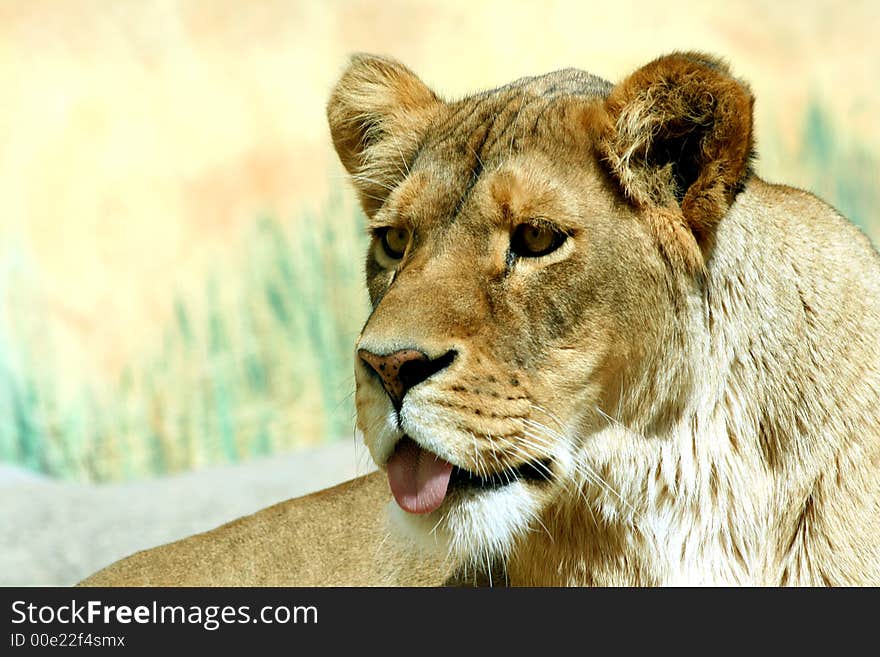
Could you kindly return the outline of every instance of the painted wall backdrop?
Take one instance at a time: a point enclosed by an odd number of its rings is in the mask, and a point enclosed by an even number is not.
[[[758,172],[766,178],[814,190],[880,243],[880,4],[871,0],[774,2],[513,2],[509,0],[256,1],[212,0],[6,0],[0,4],[0,461],[62,479],[100,482],[137,479],[270,454],[353,436],[354,427],[352,345],[368,308],[362,281],[363,220],[330,146],[324,115],[324,102],[349,53],[363,50],[397,57],[444,95],[451,98],[527,75],[575,65],[614,81],[667,50],[700,49],[722,55],[752,86],[757,98]]]

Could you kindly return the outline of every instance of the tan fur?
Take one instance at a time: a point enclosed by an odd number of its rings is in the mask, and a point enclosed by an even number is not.
[[[374,473],[317,493],[278,504],[205,533],[157,548],[140,552],[113,564],[82,582],[81,586],[434,586],[443,584],[449,576],[439,563],[386,531],[383,518],[389,495],[384,475]]]
[[[880,584],[880,260],[864,236],[824,203],[805,192],[764,182],[751,173],[753,95],[723,63],[700,53],[675,53],[650,63],[616,86],[574,69],[522,80],[460,101],[444,102],[401,65],[387,59],[356,56],[334,91],[327,109],[333,141],[356,186],[375,236],[365,264],[373,311],[355,347],[377,355],[415,349],[434,359],[454,351],[452,363],[407,391],[398,413],[376,374],[359,358],[356,364],[358,422],[375,462],[383,469],[403,435],[478,477],[511,472],[527,464],[546,475],[492,488],[452,487],[439,510],[417,517],[389,504],[393,541],[417,541],[425,553],[381,544],[386,527],[375,524],[390,495],[374,475],[368,501],[357,485],[285,504],[208,534],[125,560],[88,583],[170,582],[425,583],[465,581],[535,585],[787,584],[792,585]],[[568,235],[559,248],[537,259],[512,253],[511,240],[522,223]],[[380,246],[383,229],[408,229],[412,238],[401,260],[393,260]],[[290,554],[309,554],[323,574],[303,568]],[[305,525],[297,533],[278,518],[289,513]]]

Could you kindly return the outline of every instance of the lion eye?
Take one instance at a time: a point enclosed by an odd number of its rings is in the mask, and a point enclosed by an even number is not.
[[[566,239],[566,234],[546,227],[532,224],[521,224],[515,229],[511,239],[511,250],[515,255],[523,257],[537,257],[545,255],[557,249]]]
[[[404,228],[387,228],[381,235],[381,242],[383,249],[388,257],[396,260],[402,258],[405,252],[410,239],[410,231]]]

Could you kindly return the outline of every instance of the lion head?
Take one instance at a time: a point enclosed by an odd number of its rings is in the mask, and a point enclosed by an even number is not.
[[[752,94],[722,63],[700,54],[682,53],[659,58],[616,85],[573,68],[527,79],[456,101],[444,101],[403,65],[383,57],[355,56],[331,95],[328,114],[334,145],[355,186],[368,219],[371,241],[365,263],[372,311],[356,344],[357,421],[376,464],[387,473],[400,523],[418,535],[435,538],[458,558],[481,560],[504,555],[517,538],[534,529],[549,506],[587,494],[613,496],[601,486],[607,473],[642,447],[604,438],[603,430],[617,422],[634,430],[645,443],[677,421],[698,376],[691,355],[705,347],[690,328],[694,295],[713,245],[713,231],[748,177],[752,127]]]

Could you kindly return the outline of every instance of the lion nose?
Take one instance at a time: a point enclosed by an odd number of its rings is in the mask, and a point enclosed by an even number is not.
[[[427,354],[417,350],[409,349],[402,350],[386,355],[381,355],[373,353],[364,349],[359,349],[358,355],[380,378],[387,393],[395,406],[399,411],[405,394],[409,390],[451,364],[455,357],[457,352],[453,350],[448,351],[441,357],[434,359],[430,359]]]

